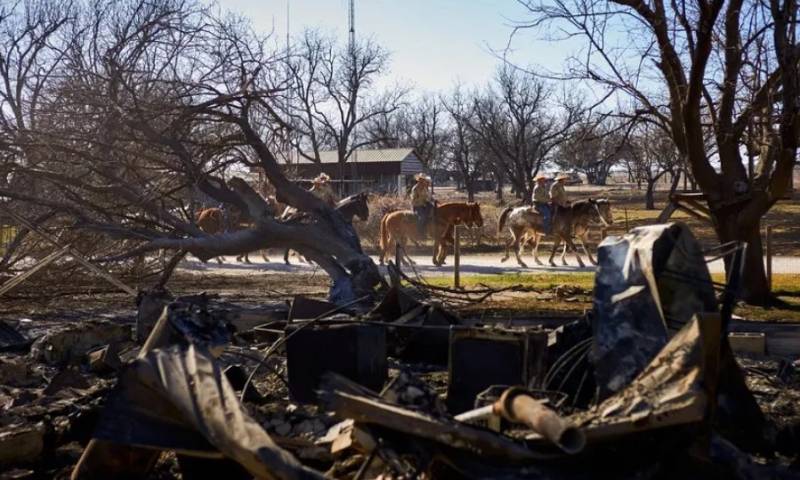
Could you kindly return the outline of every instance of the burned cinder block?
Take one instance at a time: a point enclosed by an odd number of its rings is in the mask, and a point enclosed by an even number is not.
[[[287,329],[287,335],[291,335],[286,344],[289,390],[293,399],[305,403],[314,402],[317,397],[315,391],[318,387],[323,374],[330,371],[340,374],[366,387],[378,391],[382,388],[387,376],[387,362],[386,335],[384,327],[377,325],[347,324],[337,325],[318,325],[295,331],[296,327],[290,325]]]
[[[544,370],[547,342],[547,334],[539,330],[518,330],[452,327],[450,333],[447,403],[448,410],[454,415],[474,408],[476,395],[493,385],[528,385],[531,379],[540,378]]]

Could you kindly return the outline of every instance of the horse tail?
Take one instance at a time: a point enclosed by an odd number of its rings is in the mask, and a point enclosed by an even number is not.
[[[387,220],[391,214],[386,214],[382,219],[380,225],[380,237],[379,244],[382,252],[385,252],[387,248],[389,239],[388,238],[388,231]]]
[[[498,227],[498,231],[497,229],[498,234],[501,234],[508,216],[512,209],[512,207],[508,205],[501,213],[499,220]]]

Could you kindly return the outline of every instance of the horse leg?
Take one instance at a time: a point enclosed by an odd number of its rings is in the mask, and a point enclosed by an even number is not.
[[[568,266],[565,256],[567,252],[567,243],[565,242],[562,250],[561,259],[562,266]]]
[[[505,245],[505,252],[504,256],[501,260],[500,259],[501,263],[507,261],[510,255],[510,251],[509,250],[511,245],[514,243],[515,239],[513,236],[513,230],[512,232],[512,237],[508,239]]]
[[[538,256],[538,250],[540,243],[540,242],[543,237],[543,235],[539,235],[538,233],[534,233],[535,240],[533,250],[533,254],[535,263],[540,266],[543,265]]]
[[[268,257],[266,251],[267,253],[266,249],[262,250],[261,251],[261,255],[265,263],[269,263],[270,261]]]
[[[587,239],[584,237],[586,237],[588,232],[582,236],[578,236],[577,238],[584,252],[587,256],[589,260],[592,265],[597,265],[597,263],[590,252],[587,248],[585,243]]]
[[[576,258],[578,263],[581,268],[585,268],[585,264],[582,259],[578,251],[571,238],[569,237],[565,237],[564,239],[566,243],[567,243],[571,250],[575,252]]]
[[[449,250],[451,246],[454,246],[454,240],[447,236],[440,241],[439,255],[438,257],[439,261],[439,265],[441,266],[446,264],[446,257]]]
[[[409,239],[407,235],[402,234],[400,238],[400,243],[401,249],[403,253],[401,260],[407,265],[411,266],[412,265],[416,265],[416,263],[407,252],[406,247]]]
[[[514,250],[516,258],[518,265],[524,268],[527,268],[527,266],[520,256],[520,250],[524,247],[524,243],[522,243],[524,232],[518,229],[511,231],[514,238]]]
[[[556,252],[561,242],[561,238],[560,236],[556,236],[556,240],[554,241],[552,250],[548,262],[550,266],[556,267],[556,266],[553,260]]]
[[[286,248],[284,254],[284,261],[285,265],[291,265],[289,259],[290,248]]]

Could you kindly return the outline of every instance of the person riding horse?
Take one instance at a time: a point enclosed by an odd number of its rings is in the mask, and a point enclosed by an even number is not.
[[[558,215],[560,209],[569,208],[571,204],[567,197],[565,187],[566,181],[570,178],[566,175],[560,173],[550,187],[549,195],[552,211],[552,215],[551,222],[555,223],[555,219]]]
[[[539,174],[534,177],[535,184],[532,195],[532,201],[536,212],[542,215],[542,220],[545,231],[546,234],[550,234],[552,224],[551,220],[552,214],[550,203],[550,196],[547,187],[547,183],[548,177],[543,174]]]
[[[338,201],[337,200],[330,183],[330,178],[326,173],[322,173],[312,180],[312,186],[310,190],[313,194],[325,202],[334,209]]]
[[[411,190],[411,201],[413,211],[417,218],[417,228],[420,238],[425,238],[426,227],[432,216],[434,206],[431,191],[430,192],[431,180],[425,173],[420,173],[415,176],[416,183]]]
[[[569,178],[566,174],[561,174],[555,178],[555,182],[550,186],[550,201],[555,206],[565,208],[569,207],[570,205],[565,188],[566,182]]]

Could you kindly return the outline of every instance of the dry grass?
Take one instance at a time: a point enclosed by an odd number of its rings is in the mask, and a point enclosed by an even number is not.
[[[468,306],[465,312],[472,314],[490,311],[494,314],[513,316],[523,316],[532,312],[566,312],[579,313],[591,308],[591,293],[594,283],[594,273],[542,274],[518,273],[520,274],[474,275],[462,276],[462,283],[466,288],[484,286],[499,288],[520,285],[537,290],[542,293],[521,293],[497,296],[481,304]],[[773,275],[773,291],[782,304],[771,308],[766,308],[743,305],[738,306],[735,313],[750,320],[784,322],[800,322],[800,275],[796,274]],[[425,279],[431,284],[441,286],[452,286],[452,279],[448,277],[432,277]],[[713,279],[717,282],[724,282],[724,274],[713,274]]]

